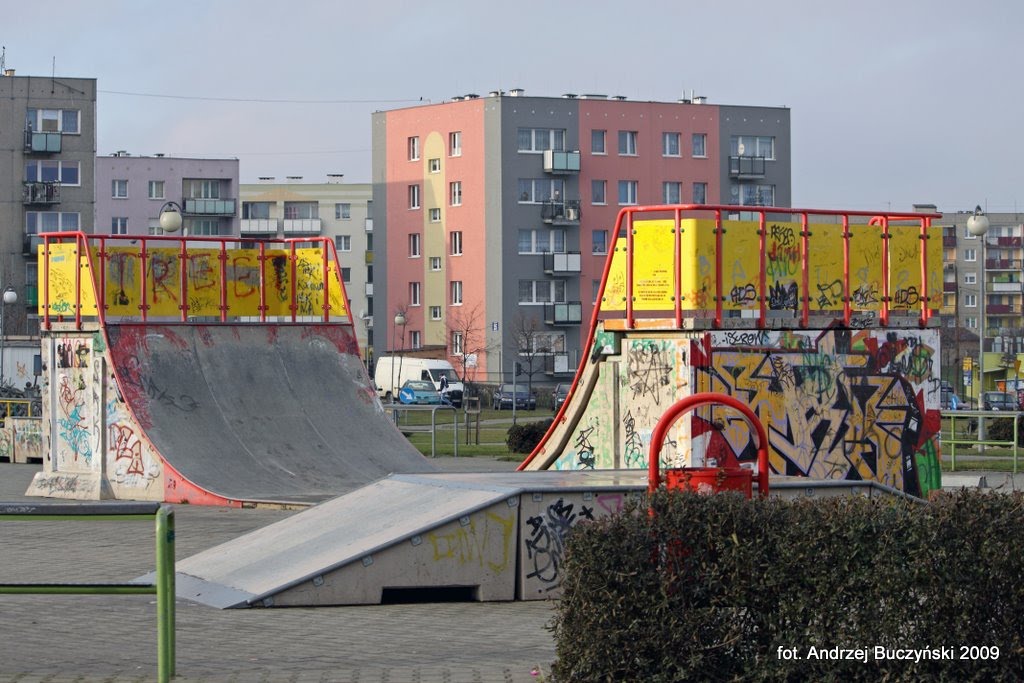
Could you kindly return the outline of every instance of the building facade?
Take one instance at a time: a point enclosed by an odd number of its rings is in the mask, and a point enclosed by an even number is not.
[[[577,367],[619,208],[635,204],[706,203],[788,206],[791,198],[790,113],[786,108],[710,105],[701,98],[674,102],[637,102],[597,95],[530,97],[517,90],[461,97],[442,103],[373,114],[373,199],[378,208],[377,233],[386,253],[377,265],[377,329],[409,349],[438,347],[471,380],[482,382],[510,381],[516,362],[528,376],[523,382],[554,381],[570,377]],[[406,322],[395,330],[396,313]]]
[[[122,150],[109,155],[96,158],[96,199],[95,232],[113,235],[160,235],[159,216],[162,208],[168,201],[177,204],[183,215],[183,234],[195,236],[239,236],[238,204],[239,164],[238,159],[203,159],[156,156],[134,156]]]
[[[12,288],[17,296],[17,302],[3,305],[2,331],[6,335],[38,335],[39,275],[36,260],[40,233],[59,231],[93,232],[94,206],[94,161],[96,153],[96,79],[18,76],[10,68],[0,75],[0,156],[0,260],[0,289]]]
[[[306,236],[327,237],[334,243],[359,345],[365,362],[370,366],[374,355],[374,227],[371,185],[342,183],[339,176],[331,176],[325,183],[303,182],[301,178],[291,178],[281,183],[270,177],[258,183],[241,185],[241,212],[240,233],[243,238],[293,238]]]

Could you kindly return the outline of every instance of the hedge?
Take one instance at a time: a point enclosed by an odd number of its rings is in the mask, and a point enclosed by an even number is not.
[[[795,681],[884,680],[1017,681],[1024,676],[1024,502],[1022,494],[940,493],[930,504],[858,497],[749,501],[734,493],[712,496],[660,491],[651,499],[651,513],[635,504],[623,513],[577,527],[568,538],[562,597],[551,625],[556,641],[555,681]]]

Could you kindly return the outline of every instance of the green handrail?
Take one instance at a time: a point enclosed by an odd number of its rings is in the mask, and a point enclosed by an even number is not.
[[[122,595],[155,594],[157,598],[158,677],[159,683],[167,683],[175,674],[175,589],[174,544],[175,536],[173,508],[157,503],[67,504],[0,503],[0,520],[37,521],[115,521],[138,520],[140,516],[155,516],[156,550],[155,583],[32,583],[0,584],[0,594],[77,595]]]
[[[1012,456],[985,455],[994,459],[1007,459],[1012,457],[1012,474],[1018,474],[1019,440],[1018,433],[1020,412],[957,410],[959,411],[941,411],[941,419],[950,419],[950,436],[941,436],[941,444],[950,446],[950,471],[955,473],[957,465],[956,461],[957,445],[980,446],[983,453],[985,446],[1007,448],[1012,450]],[[1013,435],[1012,441],[970,438],[971,439],[956,438],[956,427],[957,419],[966,419],[982,420],[987,418],[1000,419],[1011,419]]]

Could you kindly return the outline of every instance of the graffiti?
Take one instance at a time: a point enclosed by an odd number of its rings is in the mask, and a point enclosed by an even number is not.
[[[628,373],[634,398],[650,396],[656,406],[661,404],[661,388],[671,385],[672,372],[674,368],[670,354],[654,341],[648,341],[641,343],[633,343],[628,352]]]
[[[901,309],[907,309],[918,306],[922,303],[923,299],[915,286],[910,286],[906,288],[899,289],[895,292],[894,299],[894,308]]]
[[[175,290],[178,286],[178,276],[177,256],[168,254],[158,251],[152,251],[150,255],[150,264],[149,268],[152,285],[150,302],[154,305],[162,301],[179,301]]]
[[[730,298],[732,304],[739,305],[757,302],[758,298],[756,289],[753,284],[748,283],[744,286],[736,286],[731,289]]]
[[[783,279],[795,276],[801,271],[799,246],[794,244],[786,245],[774,242],[766,254],[766,274],[769,279]]]
[[[591,436],[596,428],[596,424],[581,430],[577,436],[574,446],[576,450],[578,465],[583,469],[595,469],[596,459],[593,446],[590,440]]]
[[[79,373],[76,377],[77,383],[72,387],[72,380],[66,375],[62,376],[59,390],[58,401],[61,412],[58,423],[60,429],[59,436],[71,451],[74,460],[78,461],[79,455],[87,463],[91,463],[92,453],[89,430],[85,424],[86,418],[83,414],[85,410],[85,404],[80,398],[85,388],[84,381]]]
[[[731,330],[726,332],[726,344],[732,346],[762,346],[768,344],[770,340],[769,332],[765,330],[759,330],[739,331]]]
[[[527,561],[532,562],[532,569],[526,574],[526,578],[534,578],[547,585],[544,590],[549,591],[560,586],[560,568],[564,557],[565,539],[573,526],[583,519],[594,521],[593,509],[581,504],[579,513],[575,513],[575,503],[565,503],[561,497],[556,502],[548,506],[542,515],[531,517],[526,521],[530,528],[529,537],[524,541],[527,552]]]
[[[776,224],[772,224],[768,230],[769,238],[781,246],[788,247],[795,244],[795,233],[792,227]]]
[[[625,432],[624,459],[625,467],[630,468],[637,468],[647,466],[647,460],[644,456],[644,450],[642,440],[636,431],[636,421],[633,416],[631,411],[627,410],[623,420],[623,424]]]
[[[0,429],[0,458],[6,458],[11,462],[15,462],[12,436],[10,432],[7,428]]]
[[[46,492],[46,495],[53,496],[58,496],[62,494],[74,494],[78,492],[80,485],[79,477],[76,475],[52,475],[54,476],[39,477],[33,481],[33,488]]]
[[[830,283],[826,284],[817,284],[819,294],[817,302],[819,308],[824,309],[841,305],[843,293],[843,286],[841,281],[837,279]]]
[[[143,372],[141,362],[137,356],[131,356],[123,369],[125,387],[133,388],[142,393],[150,399],[185,412],[191,412],[197,409],[199,404],[194,398],[187,394],[172,394],[156,383],[154,379]]]
[[[514,565],[512,544],[515,530],[515,513],[504,516],[489,511],[484,514],[483,530],[478,532],[476,520],[471,518],[468,524],[452,531],[427,534],[433,548],[433,557],[435,561],[450,560],[462,565],[475,564],[482,568],[485,567],[496,573],[502,572]],[[497,562],[490,558],[489,553],[496,549],[501,555]]]
[[[90,349],[86,342],[82,341],[78,341],[77,345],[73,347],[70,340],[65,343],[58,344],[56,349],[57,359],[57,367],[63,369],[88,367],[89,361]]]
[[[866,308],[874,306],[879,303],[879,297],[876,285],[869,285],[865,284],[860,286],[851,293],[852,304],[856,307],[861,308]]]
[[[768,308],[772,310],[797,310],[799,300],[797,283],[793,282],[785,283],[777,281],[769,287]]]
[[[237,298],[246,298],[258,293],[259,281],[259,268],[252,263],[252,259],[246,256],[232,258],[229,280],[232,284],[233,295]]]

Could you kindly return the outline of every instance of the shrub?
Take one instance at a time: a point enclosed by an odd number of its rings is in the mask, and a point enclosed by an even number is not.
[[[988,422],[986,435],[988,439],[1009,442],[1013,442],[1013,425],[1012,418],[994,418]],[[1018,434],[1017,432],[1018,445],[1024,445],[1024,414],[1018,418]]]
[[[517,453],[530,453],[538,445],[552,423],[552,418],[543,421],[527,423],[510,427],[507,433],[506,443],[510,452]]]

